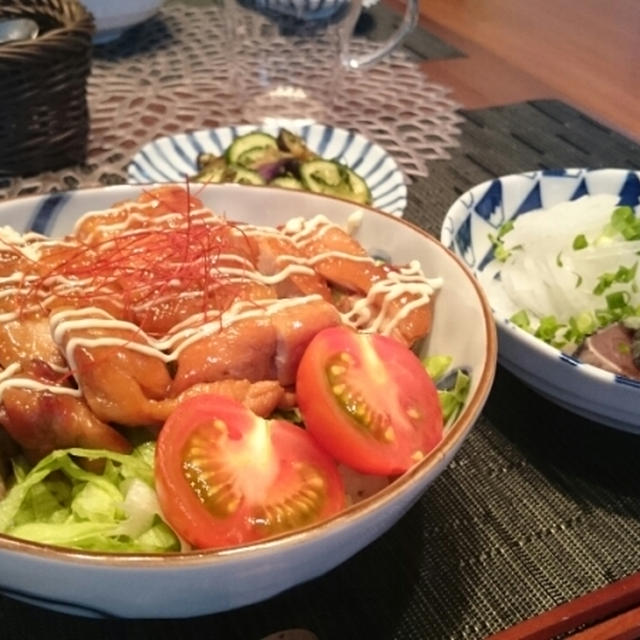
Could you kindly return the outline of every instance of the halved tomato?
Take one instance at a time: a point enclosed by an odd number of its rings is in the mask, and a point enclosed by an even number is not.
[[[404,472],[438,444],[443,434],[443,420],[436,387],[418,358],[412,351],[394,339],[376,334],[363,334],[343,326],[325,329],[316,335],[304,353],[297,372],[296,389],[299,407],[308,430],[328,453],[338,460],[359,471],[366,473],[393,475]]]
[[[197,548],[227,547],[261,539],[301,527],[331,516],[344,507],[344,489],[334,461],[324,453],[302,428],[282,420],[264,420],[234,400],[216,395],[202,395],[185,400],[171,415],[161,430],[157,441],[155,478],[159,501],[166,520],[181,537]]]

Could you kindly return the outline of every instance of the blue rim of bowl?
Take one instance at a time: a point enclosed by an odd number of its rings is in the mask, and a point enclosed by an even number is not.
[[[127,168],[127,184],[140,184],[154,182],[179,182],[196,173],[196,159],[199,153],[206,152],[220,154],[236,136],[255,131],[266,131],[274,134],[283,126],[301,136],[311,149],[323,157],[340,161],[348,166],[365,180],[372,194],[372,206],[398,217],[402,216],[407,204],[407,194],[406,179],[394,158],[379,145],[354,131],[316,123],[296,125],[293,121],[284,121],[271,124],[251,125],[233,125],[160,137],[144,145],[132,158]]]

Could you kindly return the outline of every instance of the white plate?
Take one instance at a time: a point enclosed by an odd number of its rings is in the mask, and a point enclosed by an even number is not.
[[[477,185],[459,197],[449,210],[443,223],[440,237],[443,244],[459,255],[477,276],[493,258],[493,247],[490,237],[507,221],[536,208],[547,208],[561,202],[576,199],[582,195],[607,193],[617,195],[620,203],[635,207],[637,216],[640,212],[640,172],[621,169],[558,169],[506,176]],[[511,323],[500,309],[499,302],[489,297],[498,329],[500,362],[515,375],[546,397],[573,412],[600,423],[631,432],[640,433],[640,382],[610,373],[577,360],[564,354]]]
[[[293,217],[323,215],[344,226],[358,208],[363,215],[355,237],[372,254],[385,253],[393,262],[404,263],[411,257],[420,261],[427,274],[444,278],[436,301],[431,332],[424,350],[453,356],[453,367],[463,367],[471,372],[471,388],[465,407],[436,448],[388,486],[324,522],[264,542],[228,549],[157,555],[87,553],[52,548],[0,535],[0,590],[10,596],[76,615],[169,618],[196,616],[222,611],[260,601],[331,570],[388,530],[408,510],[449,463],[478,417],[492,385],[496,358],[496,335],[488,303],[476,281],[460,262],[435,239],[404,220],[341,200],[298,191],[228,184],[207,186],[198,193],[205,205],[234,219],[262,225],[278,225]],[[20,231],[31,228],[57,235],[68,233],[81,213],[107,208],[116,202],[141,194],[141,187],[119,186],[61,193],[45,197],[28,197],[0,203],[0,225],[10,224]]]
[[[128,168],[128,183],[135,184],[154,182],[180,182],[197,172],[196,159],[199,153],[206,152],[220,155],[236,137],[254,131],[263,131],[275,136],[282,126],[301,136],[309,148],[324,158],[337,160],[348,166],[365,180],[372,194],[372,206],[397,216],[401,216],[407,203],[407,191],[403,174],[394,159],[380,146],[355,132],[320,124],[297,125],[291,121],[264,125],[239,125],[198,131],[159,138],[143,146],[133,158]]]

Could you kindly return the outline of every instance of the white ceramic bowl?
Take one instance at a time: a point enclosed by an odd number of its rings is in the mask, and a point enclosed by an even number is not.
[[[562,169],[510,175],[480,184],[460,196],[450,208],[443,223],[441,237],[443,244],[459,255],[477,276],[494,257],[490,237],[503,224],[516,216],[541,207],[546,208],[563,201],[573,200],[583,195],[604,193],[618,195],[620,204],[632,205],[640,214],[640,172],[621,169]],[[640,382],[612,374],[568,356],[511,323],[497,300],[490,299],[499,337],[499,360],[504,366],[530,386],[559,405],[596,422],[640,434]]]
[[[409,509],[448,464],[476,420],[489,393],[495,371],[497,340],[489,306],[472,274],[434,238],[406,222],[372,209],[363,208],[363,220],[356,237],[370,252],[383,253],[395,261],[420,260],[427,274],[444,278],[444,285],[438,296],[428,348],[430,352],[453,355],[453,365],[469,368],[472,378],[471,391],[463,411],[447,431],[440,445],[408,472],[376,494],[356,504],[323,523],[263,542],[230,549],[158,555],[111,555],[70,551],[26,542],[0,535],[0,591],[42,606],[86,616],[111,616],[148,618],[196,616],[230,609],[256,602],[329,571],[384,533]],[[322,214],[343,224],[357,207],[347,201],[295,191],[230,185],[209,185],[199,195],[205,204],[233,219],[274,226],[294,216]],[[9,224],[21,231],[30,228],[58,235],[68,232],[79,215],[89,210],[97,210],[140,193],[141,187],[122,186],[56,194],[45,198],[29,197],[0,204],[0,224]]]
[[[163,0],[82,0],[82,4],[93,14],[96,28],[94,39],[94,44],[104,44],[120,37],[125,30],[148,19],[155,14],[163,3]]]

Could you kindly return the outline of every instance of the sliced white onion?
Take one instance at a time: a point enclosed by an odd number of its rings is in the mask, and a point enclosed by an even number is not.
[[[606,306],[603,297],[592,292],[605,272],[615,273],[620,266],[632,267],[639,260],[640,242],[629,242],[622,239],[602,239],[602,231],[610,221],[611,214],[617,206],[617,197],[606,194],[583,197],[571,202],[561,203],[552,207],[529,212],[514,220],[513,229],[504,236],[504,247],[511,251],[511,255],[500,267],[500,281],[490,277],[495,271],[488,269],[482,280],[495,309],[509,316],[523,308],[538,317],[553,315],[561,322],[567,322],[570,317],[588,310],[594,310]],[[583,233],[589,246],[578,250],[573,249],[574,238]],[[630,304],[640,305],[640,293],[631,292]],[[630,289],[623,285],[613,284],[606,293]]]

